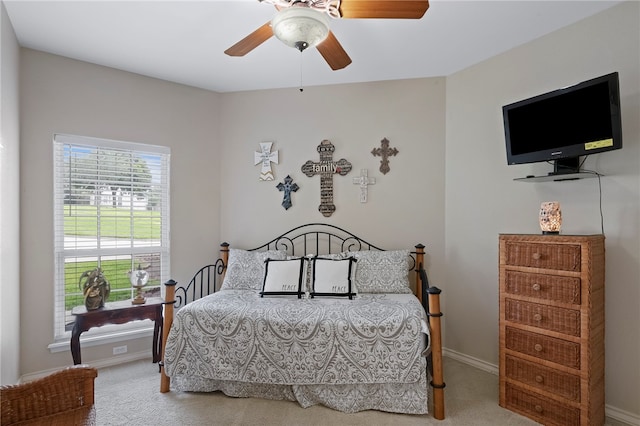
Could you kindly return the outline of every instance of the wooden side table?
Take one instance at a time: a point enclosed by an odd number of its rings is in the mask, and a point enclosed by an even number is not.
[[[80,306],[73,308],[72,313],[75,317],[75,323],[72,332],[70,346],[74,364],[81,364],[81,353],[79,340],[81,333],[88,330],[93,327],[97,327],[109,324],[123,324],[131,321],[149,319],[154,321],[154,328],[152,353],[154,363],[160,362],[161,335],[163,323],[163,309],[164,299],[157,297],[146,298],[146,304],[133,305],[130,300],[106,303],[104,307],[96,310],[88,311],[85,306]]]

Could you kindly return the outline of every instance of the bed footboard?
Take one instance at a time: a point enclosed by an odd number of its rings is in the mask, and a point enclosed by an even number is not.
[[[441,333],[441,318],[443,315],[440,310],[440,296],[441,290],[436,287],[430,287],[428,290],[428,303],[429,309],[428,313],[431,333],[431,352],[432,380],[429,384],[433,387],[434,407],[434,417],[439,420],[445,419],[444,393],[445,383],[443,377],[442,352]]]
[[[177,282],[173,280],[169,280],[165,284],[166,291],[165,296],[162,343],[161,348],[161,356],[159,364],[161,377],[161,383],[160,390],[162,394],[170,391],[170,378],[165,374],[164,365],[164,358],[167,339],[168,339],[169,331],[173,323],[175,296],[175,289]]]

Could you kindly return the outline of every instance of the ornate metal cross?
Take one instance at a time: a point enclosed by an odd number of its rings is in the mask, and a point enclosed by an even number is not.
[[[376,183],[376,179],[368,177],[368,169],[361,169],[359,177],[353,177],[353,183],[360,185],[360,203],[367,203],[368,189],[368,185],[372,185]]]
[[[262,163],[261,169],[260,180],[263,181],[270,181],[274,180],[273,173],[271,167],[271,162],[278,164],[278,151],[271,152],[272,142],[264,142],[260,143],[261,151],[259,152],[254,152],[255,165]]]
[[[295,192],[300,188],[297,184],[292,182],[294,181],[292,179],[288,174],[284,180],[284,183],[280,183],[276,186],[279,191],[284,192],[283,200],[281,204],[286,210],[292,206],[291,199],[291,192]]]
[[[320,161],[316,163],[309,160],[301,168],[302,172],[309,177],[320,174],[321,203],[317,209],[326,217],[330,217],[336,208],[333,202],[333,174],[346,175],[352,168],[351,163],[344,159],[334,162],[333,159],[334,145],[328,140],[323,140],[317,147],[320,157]]]
[[[385,137],[381,142],[381,148],[374,148],[372,151],[373,156],[382,156],[380,170],[384,175],[390,171],[388,156],[395,156],[399,151],[395,148],[389,148],[389,141]]]

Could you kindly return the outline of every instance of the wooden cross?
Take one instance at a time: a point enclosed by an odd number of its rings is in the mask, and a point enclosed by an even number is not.
[[[274,180],[273,173],[271,167],[271,162],[278,164],[278,151],[271,152],[272,142],[264,142],[260,143],[261,151],[259,152],[254,152],[255,165],[262,163],[261,169],[260,180],[263,181],[270,181]]]
[[[376,183],[376,179],[368,177],[368,169],[361,169],[359,177],[353,177],[353,183],[360,185],[360,203],[367,203],[368,189],[368,185],[372,185]]]
[[[389,142],[385,137],[381,142],[381,148],[374,148],[371,153],[375,156],[382,156],[380,170],[384,175],[390,171],[388,156],[395,156],[399,151],[395,148],[389,148]]]
[[[309,160],[301,168],[302,172],[309,177],[320,174],[321,199],[321,203],[318,208],[324,217],[330,217],[336,208],[333,202],[333,174],[346,175],[352,168],[351,163],[344,159],[334,162],[333,159],[334,146],[329,140],[323,140],[317,147],[320,157],[320,161],[316,163]]]
[[[283,200],[281,204],[287,210],[292,206],[291,199],[291,191],[295,192],[300,188],[297,184],[292,182],[294,181],[292,179],[288,174],[284,180],[284,183],[280,183],[276,186],[279,191],[284,191],[284,195]]]

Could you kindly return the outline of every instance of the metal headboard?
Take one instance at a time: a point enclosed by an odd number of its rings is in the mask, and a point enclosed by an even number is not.
[[[386,250],[369,242],[344,229],[334,225],[321,223],[311,223],[295,227],[263,244],[247,251],[283,250],[292,256],[304,256],[308,254],[328,254],[352,251],[373,250],[384,251]],[[185,287],[179,286],[175,289],[176,295],[175,307],[179,308],[190,302],[215,292],[221,288],[226,265],[225,261],[221,256],[215,263],[207,265],[199,269]],[[410,257],[409,270],[418,272],[418,281],[417,285],[421,286],[421,294],[426,294],[426,275],[422,264],[416,264],[416,252],[412,251]],[[229,244],[225,242],[221,244],[221,253],[228,252]],[[424,246],[420,244],[415,247],[423,251]]]
[[[338,253],[347,251],[374,250],[384,251],[384,249],[374,245],[350,232],[334,225],[318,223],[312,223],[299,226],[292,229],[264,244],[248,251],[277,250],[285,250],[289,254],[293,256],[297,255],[302,256],[309,254],[325,254]]]

